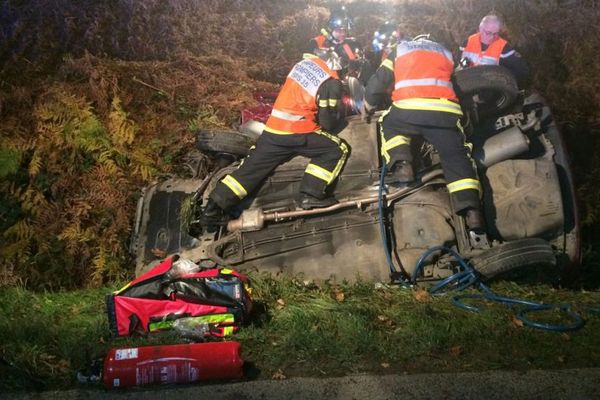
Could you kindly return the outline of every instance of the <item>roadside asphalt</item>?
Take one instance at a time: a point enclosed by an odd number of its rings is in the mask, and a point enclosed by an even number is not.
[[[65,391],[50,391],[34,393],[0,393],[0,399],[31,400],[35,399],[54,400],[73,400],[78,399],[101,400],[109,399],[130,400],[156,400],[160,399],[177,400],[242,400],[277,399],[293,400],[300,399],[356,400],[365,399],[371,400],[404,399],[459,399],[463,400],[480,399],[488,400],[505,399],[549,400],[547,399],[594,400],[600,399],[600,368],[588,368],[586,369],[511,371],[491,371],[472,373],[436,373],[407,375],[356,375],[334,378],[293,378],[281,380],[265,380],[243,381],[214,384],[201,384],[162,387],[158,386],[125,390],[109,390],[98,387],[82,387],[78,389]]]

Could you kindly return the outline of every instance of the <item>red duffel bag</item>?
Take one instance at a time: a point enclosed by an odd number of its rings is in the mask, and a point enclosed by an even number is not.
[[[107,311],[111,332],[117,336],[125,336],[137,333],[143,334],[173,330],[184,336],[190,336],[194,338],[211,336],[220,337],[227,336],[237,331],[247,318],[251,309],[249,282],[246,276],[236,271],[225,268],[214,268],[188,272],[173,265],[177,257],[167,259],[146,273],[129,283],[121,289],[107,296]]]

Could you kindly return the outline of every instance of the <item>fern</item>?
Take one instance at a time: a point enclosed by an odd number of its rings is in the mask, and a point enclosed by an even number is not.
[[[21,219],[4,231],[3,236],[6,238],[13,238],[20,242],[26,242],[30,240],[33,236],[34,231],[30,222],[25,219]]]
[[[20,197],[21,203],[21,208],[26,211],[32,216],[37,216],[43,209],[46,205],[47,202],[43,194],[39,191],[32,187],[28,187]]]
[[[42,168],[42,160],[41,151],[40,149],[36,149],[33,154],[30,161],[29,162],[28,171],[30,178],[34,178],[38,175]]]
[[[0,178],[3,178],[9,175],[16,173],[20,165],[22,153],[15,149],[9,148],[0,148]]]
[[[110,134],[114,144],[122,148],[133,143],[136,135],[137,127],[128,117],[127,113],[122,109],[121,102],[118,96],[115,96],[112,101],[112,105],[108,123]]]
[[[103,246],[99,246],[99,247],[95,249],[95,255],[92,260],[92,265],[91,280],[93,284],[97,285],[101,284],[108,264],[107,259],[107,253]]]

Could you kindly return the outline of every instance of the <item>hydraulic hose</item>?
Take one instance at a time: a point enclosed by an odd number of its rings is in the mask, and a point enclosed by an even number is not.
[[[516,318],[526,326],[544,330],[562,332],[578,330],[584,326],[585,322],[581,316],[572,310],[570,305],[562,305],[545,304],[498,295],[482,282],[476,271],[458,254],[453,250],[444,246],[435,246],[425,251],[418,260],[411,280],[415,282],[427,259],[435,252],[442,252],[449,253],[459,263],[459,272],[444,279],[429,289],[431,294],[440,294],[441,289],[455,284],[454,290],[459,292],[469,287],[473,287],[481,290],[481,294],[461,294],[453,296],[452,301],[454,305],[467,311],[480,312],[480,307],[463,303],[462,299],[481,299],[498,302],[508,305],[519,305],[525,307],[516,312]],[[527,318],[526,314],[547,310],[557,310],[566,314],[571,321],[571,324],[555,324],[538,322]],[[594,306],[591,310],[596,311]]]

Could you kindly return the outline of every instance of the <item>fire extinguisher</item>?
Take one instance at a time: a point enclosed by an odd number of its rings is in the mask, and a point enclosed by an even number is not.
[[[102,378],[105,385],[110,388],[137,386],[157,384],[189,383],[204,380],[210,380],[240,378],[243,376],[243,361],[240,354],[240,343],[232,341],[226,342],[216,342],[139,347],[111,349],[104,360]]]

